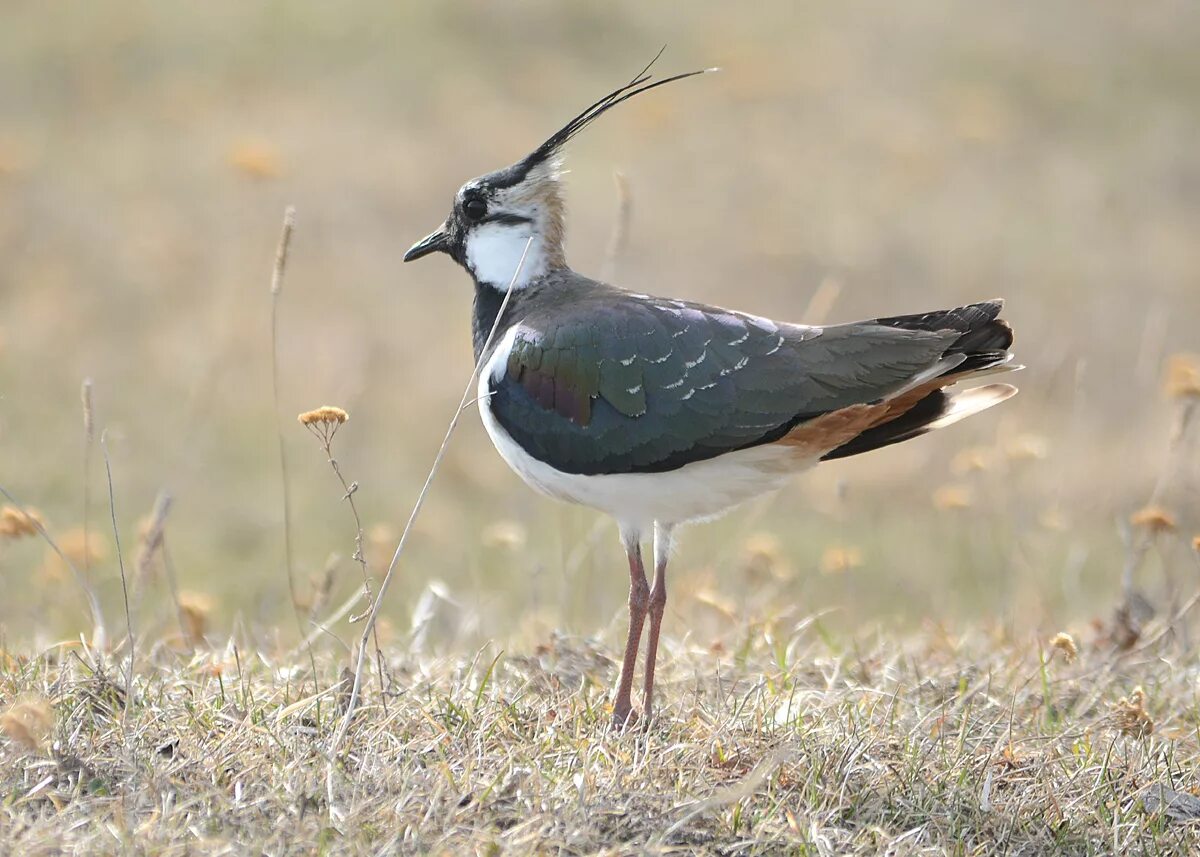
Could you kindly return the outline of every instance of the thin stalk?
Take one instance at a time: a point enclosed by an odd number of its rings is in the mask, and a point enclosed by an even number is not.
[[[314,424],[305,426],[320,441],[329,463],[344,492],[343,499],[348,502],[356,526],[354,561],[360,565],[363,581],[363,590],[367,599],[367,611],[351,618],[352,623],[360,621],[368,615],[375,602],[375,596],[371,589],[370,578],[364,552],[364,528],[354,499],[359,487],[358,482],[348,482],[341,471],[337,459],[332,455],[331,446],[338,426],[324,423],[319,430]],[[385,683],[384,659],[379,641],[377,627],[372,631],[381,691],[386,690]],[[386,695],[383,695],[384,703],[386,711]]]
[[[300,614],[295,580],[293,555],[289,469],[281,418],[279,382],[278,311],[283,282],[295,221],[295,208],[289,205],[285,210],[270,284],[271,306],[270,328],[273,410],[278,446],[279,463],[281,476],[284,525],[284,552],[285,568],[290,604],[300,638],[305,638],[303,619]],[[314,685],[318,694],[320,690],[314,653],[310,644],[308,650]]]
[[[94,439],[93,381],[87,377],[81,384],[81,400],[84,430],[83,472],[82,523],[84,538],[84,574],[90,582],[91,575],[90,526],[90,477],[92,448]]]
[[[106,626],[99,600],[89,581],[80,570],[61,549],[38,519],[30,515],[23,503],[7,490],[4,486],[0,485],[0,493],[23,515],[32,522],[45,542],[71,571],[87,602],[93,623],[92,647],[102,651],[107,643]]]
[[[405,526],[361,635],[350,696],[342,722],[331,744],[331,752],[336,753],[349,728],[356,708],[361,686],[361,679],[368,640],[375,627],[383,600],[393,579],[394,573],[416,519],[422,508],[460,418],[469,403],[482,367],[482,362],[492,344],[533,240],[532,236],[527,241],[500,306],[494,322],[469,378],[455,413],[451,419],[443,440]]]
[[[106,432],[101,432],[100,445],[105,464],[110,510],[110,515],[117,555],[123,595],[129,645],[129,659],[126,677],[126,692],[124,709],[127,716],[132,698],[132,681],[136,642],[133,625],[127,577],[125,569],[115,506],[115,493],[113,483],[111,465],[106,439]]]

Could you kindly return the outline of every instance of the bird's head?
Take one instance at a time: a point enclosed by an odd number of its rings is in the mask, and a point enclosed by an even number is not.
[[[505,291],[511,283],[518,288],[551,271],[566,266],[563,245],[565,217],[559,170],[561,149],[573,137],[607,110],[645,91],[704,72],[694,71],[654,81],[648,73],[649,65],[630,82],[595,102],[517,163],[467,182],[456,194],[450,215],[439,228],[412,246],[403,257],[406,263],[435,252],[445,252],[470,272],[477,282]]]

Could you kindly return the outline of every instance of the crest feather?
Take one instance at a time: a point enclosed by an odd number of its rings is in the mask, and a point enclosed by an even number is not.
[[[713,68],[682,73],[655,81],[649,71],[665,50],[665,46],[629,83],[609,93],[589,106],[552,135],[529,155],[525,159],[522,165],[527,170],[551,158],[559,152],[563,146],[599,117],[612,108],[636,96],[656,88],[679,80],[717,70]]]

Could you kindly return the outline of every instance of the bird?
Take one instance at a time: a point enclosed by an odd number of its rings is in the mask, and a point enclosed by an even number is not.
[[[643,629],[647,636],[640,719],[652,720],[657,649],[667,597],[667,567],[680,526],[716,517],[753,498],[773,491],[816,464],[863,453],[926,434],[1004,401],[1017,392],[1012,385],[991,383],[957,392],[948,389],[962,381],[1014,368],[1011,326],[1000,317],[1000,298],[944,310],[822,326],[789,323],[688,300],[653,296],[589,278],[568,266],[564,249],[565,213],[561,158],[564,146],[599,117],[630,99],[713,68],[656,78],[650,71],[653,61],[627,83],[591,104],[519,161],[463,184],[444,223],[405,252],[404,262],[443,252],[469,273],[474,283],[472,338],[478,376],[478,405],[484,428],[501,457],[528,485],[545,495],[601,511],[615,519],[629,567],[629,630],[612,703],[613,727],[625,728],[640,720],[631,697]],[[653,582],[648,582],[642,548],[645,541],[653,558]]]

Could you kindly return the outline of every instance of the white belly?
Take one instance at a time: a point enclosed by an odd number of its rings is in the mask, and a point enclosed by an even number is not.
[[[528,485],[548,496],[598,509],[625,523],[645,529],[655,522],[671,525],[717,516],[744,502],[780,489],[793,475],[816,464],[820,456],[806,456],[795,446],[765,445],[740,450],[664,472],[590,475],[571,474],[558,470],[526,453],[496,420],[490,408],[490,383],[503,377],[517,328],[515,324],[504,336],[481,373],[478,384],[479,408],[484,427],[503,459]]]
[[[590,475],[571,474],[556,469],[526,453],[496,420],[486,397],[490,372],[483,372],[480,383],[480,413],[486,430],[503,459],[530,486],[548,496],[598,509],[611,515],[619,521],[646,526],[653,522],[676,524],[717,516],[750,499],[779,489],[796,473],[816,463],[816,459],[800,460],[793,449],[769,445],[757,446],[686,465],[667,472]]]

